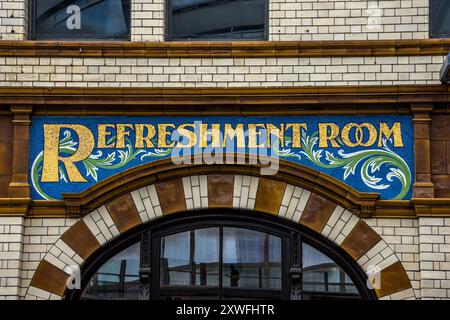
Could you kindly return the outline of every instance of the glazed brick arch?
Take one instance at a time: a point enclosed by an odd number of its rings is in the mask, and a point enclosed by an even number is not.
[[[388,244],[370,227],[360,218],[340,203],[333,201],[316,191],[277,179],[244,174],[226,173],[211,173],[207,174],[194,174],[170,178],[150,184],[122,194],[87,214],[66,231],[55,243],[45,255],[36,270],[24,299],[60,299],[64,297],[71,266],[82,266],[86,260],[124,232],[163,216],[182,213],[187,214],[191,211],[210,208],[246,209],[251,214],[266,213],[300,224],[320,234],[339,246],[352,257],[365,272],[374,265],[381,270],[380,288],[375,290],[379,299],[414,299],[415,295],[411,282],[402,264]]]

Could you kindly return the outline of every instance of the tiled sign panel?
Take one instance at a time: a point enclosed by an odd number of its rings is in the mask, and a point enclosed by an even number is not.
[[[226,154],[252,154],[269,169],[264,174],[272,174],[276,171],[278,159],[299,163],[339,179],[359,191],[380,193],[381,199],[410,199],[413,179],[413,137],[412,120],[410,116],[282,116],[278,117],[236,116],[184,117],[116,117],[91,116],[81,117],[33,117],[30,144],[30,181],[33,199],[61,199],[63,193],[77,193],[111,176],[133,167],[171,157],[176,164],[180,162],[180,156],[201,155],[205,163],[226,163],[232,159]]]

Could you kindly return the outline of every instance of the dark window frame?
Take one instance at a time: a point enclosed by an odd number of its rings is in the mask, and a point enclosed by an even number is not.
[[[117,37],[113,38],[109,37],[97,37],[93,36],[83,37],[78,37],[56,38],[53,36],[41,36],[37,37],[36,30],[37,15],[36,12],[36,2],[40,0],[28,0],[28,38],[31,40],[41,40],[45,41],[49,40],[60,41],[109,41],[113,42],[122,41],[131,41],[132,17],[132,9],[131,5],[133,0],[129,0],[130,2],[130,7],[128,21],[128,34],[125,36]]]
[[[139,241],[142,248],[142,240],[149,236],[153,239],[173,233],[211,226],[223,225],[247,228],[283,236],[284,237],[288,232],[295,233],[299,235],[300,243],[305,243],[320,251],[336,262],[348,275],[352,280],[358,291],[360,296],[319,292],[302,292],[308,299],[315,298],[329,298],[333,299],[346,298],[352,298],[368,300],[377,300],[374,289],[368,289],[366,285],[367,276],[357,263],[344,250],[321,235],[299,224],[268,214],[244,210],[228,209],[208,209],[200,210],[186,214],[164,216],[154,221],[149,225],[143,225],[126,232],[116,239],[102,248],[101,252],[88,258],[81,269],[81,290],[69,290],[65,296],[65,300],[75,300],[80,299],[84,289],[91,278],[102,265],[119,252]],[[283,278],[281,291],[282,299],[290,299],[291,287],[289,276],[292,259],[289,259],[289,263],[283,263],[282,268]],[[154,299],[158,292],[159,282],[151,281],[150,299]],[[283,237],[282,242],[283,258],[292,255],[290,244],[286,245]],[[152,249],[151,266],[153,270],[159,257],[154,257],[154,247],[160,244],[155,241],[151,243]],[[141,259],[146,254],[141,251]],[[244,293],[246,289],[238,289]],[[151,277],[155,279],[155,274]]]
[[[270,0],[264,0],[265,7],[264,18],[264,32],[262,38],[254,39],[251,38],[247,39],[236,39],[232,38],[216,39],[218,38],[210,39],[187,39],[171,35],[171,8],[170,10],[171,4],[171,0],[166,0],[164,7],[164,24],[165,22],[164,30],[165,34],[164,35],[164,40],[172,42],[181,41],[190,41],[197,42],[204,41],[215,42],[225,41],[229,42],[234,41],[269,41],[269,22]]]

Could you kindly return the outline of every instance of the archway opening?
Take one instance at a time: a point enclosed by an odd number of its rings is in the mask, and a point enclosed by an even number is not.
[[[188,214],[175,214],[167,215],[125,233],[88,259],[82,269],[81,290],[72,290],[65,297],[69,299],[129,299],[138,300],[229,299],[293,299],[297,300],[336,299],[376,299],[374,291],[367,288],[367,277],[355,261],[341,248],[319,234],[303,226],[272,215],[258,212],[232,209],[210,209],[193,211]]]

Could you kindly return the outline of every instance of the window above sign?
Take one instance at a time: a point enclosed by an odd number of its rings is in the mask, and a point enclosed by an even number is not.
[[[430,6],[429,10],[430,18],[429,16],[430,26],[430,38],[446,38],[450,37],[450,1],[446,0],[430,0]]]
[[[166,40],[267,40],[268,0],[168,0],[167,5],[167,33]]]
[[[131,14],[130,7],[131,0],[31,0],[31,13],[30,18],[31,24],[31,38],[38,40],[129,40],[130,36],[130,18]]]

